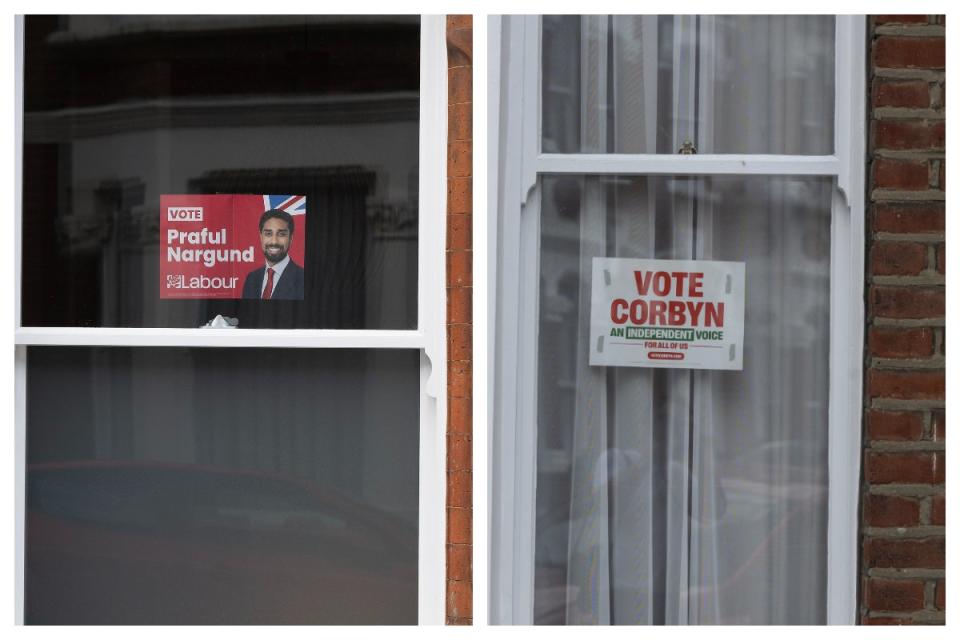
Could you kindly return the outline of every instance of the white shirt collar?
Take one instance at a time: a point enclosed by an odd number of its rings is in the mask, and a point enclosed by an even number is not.
[[[266,270],[271,268],[275,271],[275,276],[274,281],[278,280],[282,274],[284,270],[291,260],[288,254],[285,258],[272,267],[268,264],[265,263],[265,276],[267,275]]]

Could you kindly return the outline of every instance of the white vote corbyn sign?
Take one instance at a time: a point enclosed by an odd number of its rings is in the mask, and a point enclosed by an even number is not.
[[[673,368],[742,370],[743,364],[744,305],[745,299],[744,262],[594,258],[592,280],[590,364],[598,366],[623,366]]]

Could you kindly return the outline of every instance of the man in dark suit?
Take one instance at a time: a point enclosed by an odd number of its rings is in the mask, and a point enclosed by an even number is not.
[[[263,213],[259,222],[261,247],[265,258],[265,266],[250,272],[245,279],[242,297],[246,299],[277,299],[302,300],[304,296],[304,270],[291,260],[288,254],[295,230],[293,217],[285,211],[272,209]]]

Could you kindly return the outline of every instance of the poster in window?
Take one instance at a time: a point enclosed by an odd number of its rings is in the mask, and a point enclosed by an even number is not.
[[[160,203],[160,298],[219,299],[304,300],[304,252],[306,225],[307,198],[300,195],[201,194],[197,195],[161,195]]]
[[[703,260],[665,260],[606,258],[594,257],[592,265],[590,365],[727,370],[743,370],[745,289],[745,263]]]

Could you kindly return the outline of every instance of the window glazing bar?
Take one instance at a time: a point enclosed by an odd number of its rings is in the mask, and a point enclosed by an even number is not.
[[[382,348],[423,349],[426,343],[424,334],[415,330],[334,330],[218,329],[146,328],[38,328],[19,328],[15,333],[15,344],[37,346],[62,345],[101,346],[186,347],[252,347],[275,348]]]
[[[841,160],[835,156],[749,155],[729,155],[725,154],[707,155],[611,154],[540,154],[536,161],[536,172],[543,173],[669,175],[812,175],[832,176],[840,174]]]

